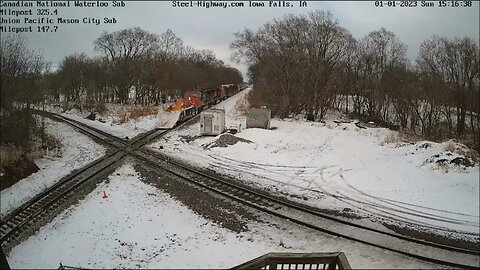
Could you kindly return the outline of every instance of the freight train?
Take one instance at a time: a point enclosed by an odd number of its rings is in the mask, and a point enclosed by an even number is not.
[[[183,122],[193,117],[198,114],[202,111],[226,99],[227,98],[232,96],[246,88],[245,84],[240,85],[236,84],[226,84],[219,87],[213,88],[209,88],[200,90],[186,91],[182,98],[177,99],[174,104],[167,108],[167,111],[172,112],[176,112],[180,111],[179,119],[178,119],[177,123]]]

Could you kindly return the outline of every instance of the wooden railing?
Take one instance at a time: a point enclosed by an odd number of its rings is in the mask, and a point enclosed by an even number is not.
[[[231,269],[303,269],[301,270],[308,269],[351,269],[350,265],[344,253],[342,252],[333,252],[331,253],[269,253],[237,266]]]

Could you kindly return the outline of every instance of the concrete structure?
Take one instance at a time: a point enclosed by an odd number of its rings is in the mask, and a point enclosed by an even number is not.
[[[270,122],[271,112],[269,109],[261,108],[252,108],[248,111],[246,123],[246,128],[260,128],[269,129],[270,127]]]
[[[200,115],[200,135],[218,135],[222,133],[225,129],[225,111],[222,109],[210,109],[203,111]]]

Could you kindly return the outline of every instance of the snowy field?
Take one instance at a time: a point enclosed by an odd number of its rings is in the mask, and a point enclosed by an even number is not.
[[[131,164],[125,164],[109,177],[109,182],[102,183],[80,203],[66,210],[38,232],[16,247],[7,256],[11,268],[57,268],[59,264],[87,268],[188,268],[192,269],[225,268],[234,266],[269,252],[321,252],[344,251],[353,268],[438,268],[438,266],[419,261],[379,249],[323,234],[293,225],[287,222],[269,218],[271,223],[252,222],[248,224],[248,231],[240,233],[233,232],[197,215],[184,205],[162,191],[141,181],[140,177]],[[108,198],[103,198],[103,191],[107,192]]]
[[[241,132],[233,136],[199,137],[199,123],[172,132],[150,147],[197,165],[233,176],[252,185],[278,192],[304,203],[324,208],[350,212],[369,218],[359,221],[373,226],[377,218],[387,217],[393,221],[460,231],[478,233],[479,183],[478,164],[473,167],[457,166],[447,162],[461,156],[462,146],[452,142],[438,143],[424,141],[415,143],[387,142],[396,133],[382,128],[359,128],[353,123],[334,123],[336,119],[346,119],[339,115],[331,117],[324,123],[313,123],[300,120],[272,120],[272,130],[245,129],[245,116],[238,110],[244,102],[248,89],[215,106],[226,110],[227,127],[241,127]],[[132,165],[128,163],[120,167],[104,182],[77,204],[66,209],[50,223],[10,251],[7,258],[11,268],[57,268],[59,264],[87,268],[229,268],[269,252],[345,252],[352,268],[439,268],[437,266],[397,254],[317,232],[288,222],[253,212],[262,222],[247,219],[247,230],[238,234],[198,214],[168,193],[146,183]],[[43,178],[23,179],[25,188],[10,188],[10,198],[21,198],[24,194],[34,194],[32,183],[43,183],[34,189],[40,190],[54,183],[49,176],[69,171],[103,155],[105,150],[66,125],[48,121],[48,128],[64,145],[62,157],[42,163]],[[68,116],[105,130],[119,137],[132,136],[166,122],[162,116],[148,116],[119,125],[112,119],[103,122],[87,120],[83,114],[71,112]],[[144,123],[143,129],[134,128],[136,122]],[[5,196],[2,191],[2,215]],[[105,191],[109,197],[102,198]],[[54,164],[63,161],[63,166]],[[11,204],[10,209],[20,204]],[[228,143],[222,146],[221,141]]]
[[[462,145],[451,142],[438,143],[425,141],[410,143],[389,140],[396,137],[397,133],[384,128],[359,128],[353,120],[349,123],[334,123],[342,116],[329,116],[325,123],[272,119],[272,130],[246,129],[234,135],[238,138],[248,140],[224,147],[216,146],[215,142],[224,141],[226,137],[199,137],[199,123],[173,132],[149,146],[171,155],[202,167],[230,175],[256,186],[295,196],[301,202],[320,207],[342,211],[354,211],[358,216],[370,217],[373,221],[386,217],[392,224],[419,226],[426,228],[435,228],[448,235],[452,230],[479,235],[479,168],[477,163],[472,167],[450,164],[465,150]],[[242,102],[248,89],[216,106],[225,109],[227,126],[245,126],[245,117],[237,111],[237,101]]]
[[[54,184],[73,170],[84,166],[105,154],[105,148],[97,144],[88,137],[79,133],[69,126],[65,124],[56,122],[49,119],[45,118],[45,124],[46,132],[56,138],[62,145],[60,153],[56,153],[48,154],[41,159],[34,161],[41,170],[21,180],[12,186],[0,192],[0,212],[2,217]]]
[[[172,128],[178,119],[179,112],[167,112],[163,109],[168,106],[160,106],[157,114],[150,115],[133,118],[129,117],[129,113],[128,109],[132,110],[136,108],[135,106],[129,106],[128,108],[118,104],[106,104],[107,112],[102,115],[97,114],[96,119],[92,121],[86,118],[92,113],[86,110],[82,111],[76,109],[72,109],[62,114],[60,107],[47,106],[45,110],[60,114],[65,117],[78,121],[98,129],[100,129],[110,134],[124,139],[126,138],[130,139],[140,134],[156,128]]]

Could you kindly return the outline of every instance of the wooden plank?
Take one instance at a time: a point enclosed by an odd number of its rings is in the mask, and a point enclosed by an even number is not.
[[[266,254],[251,260],[239,265],[232,268],[233,269],[260,269],[268,265],[267,260],[269,254]]]
[[[336,263],[330,263],[329,265],[328,263],[328,268],[327,269],[331,270],[335,270],[337,265]]]
[[[269,269],[276,269],[279,264],[283,270],[284,265],[289,265],[289,270],[292,264],[293,264],[297,270],[299,265],[302,265],[302,269],[304,269],[306,264],[310,265],[310,270],[314,264],[318,268],[319,264],[322,264],[330,269],[335,269],[338,263],[339,269],[351,269],[345,255],[341,252],[331,252],[329,253],[269,253],[244,263],[231,269],[260,269],[268,266]],[[339,258],[340,254],[343,257]]]
[[[270,253],[269,259],[274,263],[280,264],[284,263],[285,264],[291,263],[292,264],[327,264],[336,263],[339,252],[334,252],[330,253]]]
[[[338,256],[338,260],[337,262],[339,269],[351,269],[351,267],[344,253],[343,252],[339,252],[341,253]]]

